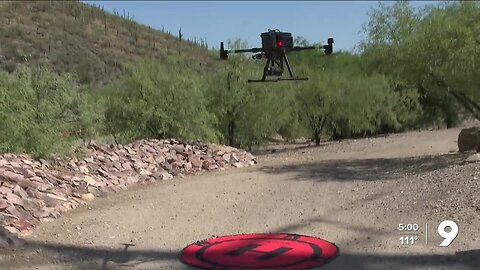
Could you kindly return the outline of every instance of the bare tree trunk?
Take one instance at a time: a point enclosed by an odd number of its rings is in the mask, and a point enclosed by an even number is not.
[[[320,135],[319,134],[315,134],[315,145],[317,146],[321,145],[320,144],[321,139],[320,141]]]
[[[237,146],[235,144],[235,121],[233,119],[229,122],[228,127],[228,145],[233,147]]]
[[[320,127],[314,129],[314,138],[316,146],[318,146],[320,145],[321,137],[322,132],[324,127],[327,120],[327,116],[324,116],[320,118]]]
[[[450,87],[445,81],[440,79],[433,74],[430,75],[435,79],[438,86],[444,87],[446,88],[448,93],[450,94],[463,106],[478,120],[480,120],[480,105],[471,98],[464,94],[465,93],[460,93],[453,90],[453,92]]]

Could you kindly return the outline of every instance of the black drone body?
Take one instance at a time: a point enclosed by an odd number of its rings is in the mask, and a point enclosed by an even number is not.
[[[248,80],[248,82],[276,82],[282,80],[308,80],[308,78],[304,78],[294,77],[290,64],[287,57],[288,52],[306,50],[320,48],[315,46],[310,46],[302,47],[293,45],[293,38],[290,32],[281,32],[278,30],[270,30],[269,28],[268,32],[261,33],[262,44],[262,48],[256,48],[236,50],[225,50],[223,42],[220,45],[220,59],[228,59],[228,54],[231,53],[248,53],[246,52],[255,53],[252,59],[267,59],[263,74],[262,79],[258,80]],[[323,49],[326,55],[332,54],[334,41],[333,38],[328,38],[327,44],[319,47]],[[290,78],[279,78],[283,75],[284,67],[284,63],[289,71]],[[277,76],[277,78],[272,80],[266,80],[267,76]]]

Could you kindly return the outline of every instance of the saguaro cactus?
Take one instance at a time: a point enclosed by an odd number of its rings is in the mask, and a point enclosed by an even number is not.
[[[107,33],[107,16],[105,12],[104,14],[104,29],[106,35]]]

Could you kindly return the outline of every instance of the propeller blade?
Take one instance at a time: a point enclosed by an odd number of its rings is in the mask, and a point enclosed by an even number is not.
[[[224,60],[227,59],[228,59],[228,51],[224,49],[224,44],[225,43],[221,42],[220,47],[220,59]]]

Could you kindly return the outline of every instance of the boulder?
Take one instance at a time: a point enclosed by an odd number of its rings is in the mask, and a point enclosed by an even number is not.
[[[0,211],[6,209],[8,206],[9,205],[6,200],[5,200],[1,198],[0,199]]]
[[[85,193],[87,194],[83,194],[82,193],[81,198],[86,201],[90,201],[94,199],[96,197],[91,193]]]
[[[161,173],[161,179],[164,180],[168,180],[173,178],[173,175],[165,171]]]
[[[13,193],[11,193],[5,196],[5,197],[7,200],[15,205],[23,206],[23,202],[22,198],[17,195]]]
[[[13,192],[13,190],[12,189],[5,186],[0,186],[0,195],[8,195],[9,194]],[[1,199],[1,196],[0,197]]]
[[[17,183],[24,179],[23,175],[14,172],[8,171],[4,170],[6,171],[0,171],[0,179],[3,179],[12,181]]]
[[[96,183],[96,181],[90,176],[87,175],[85,176],[83,181],[89,185],[95,185]]]
[[[203,167],[202,166],[202,162],[199,156],[195,155],[194,155],[190,157],[189,160],[192,166],[192,167],[197,168]]]
[[[480,127],[472,127],[470,128],[462,129],[458,137],[458,143],[459,151],[461,152],[472,151],[476,150],[474,151],[480,152]]]

